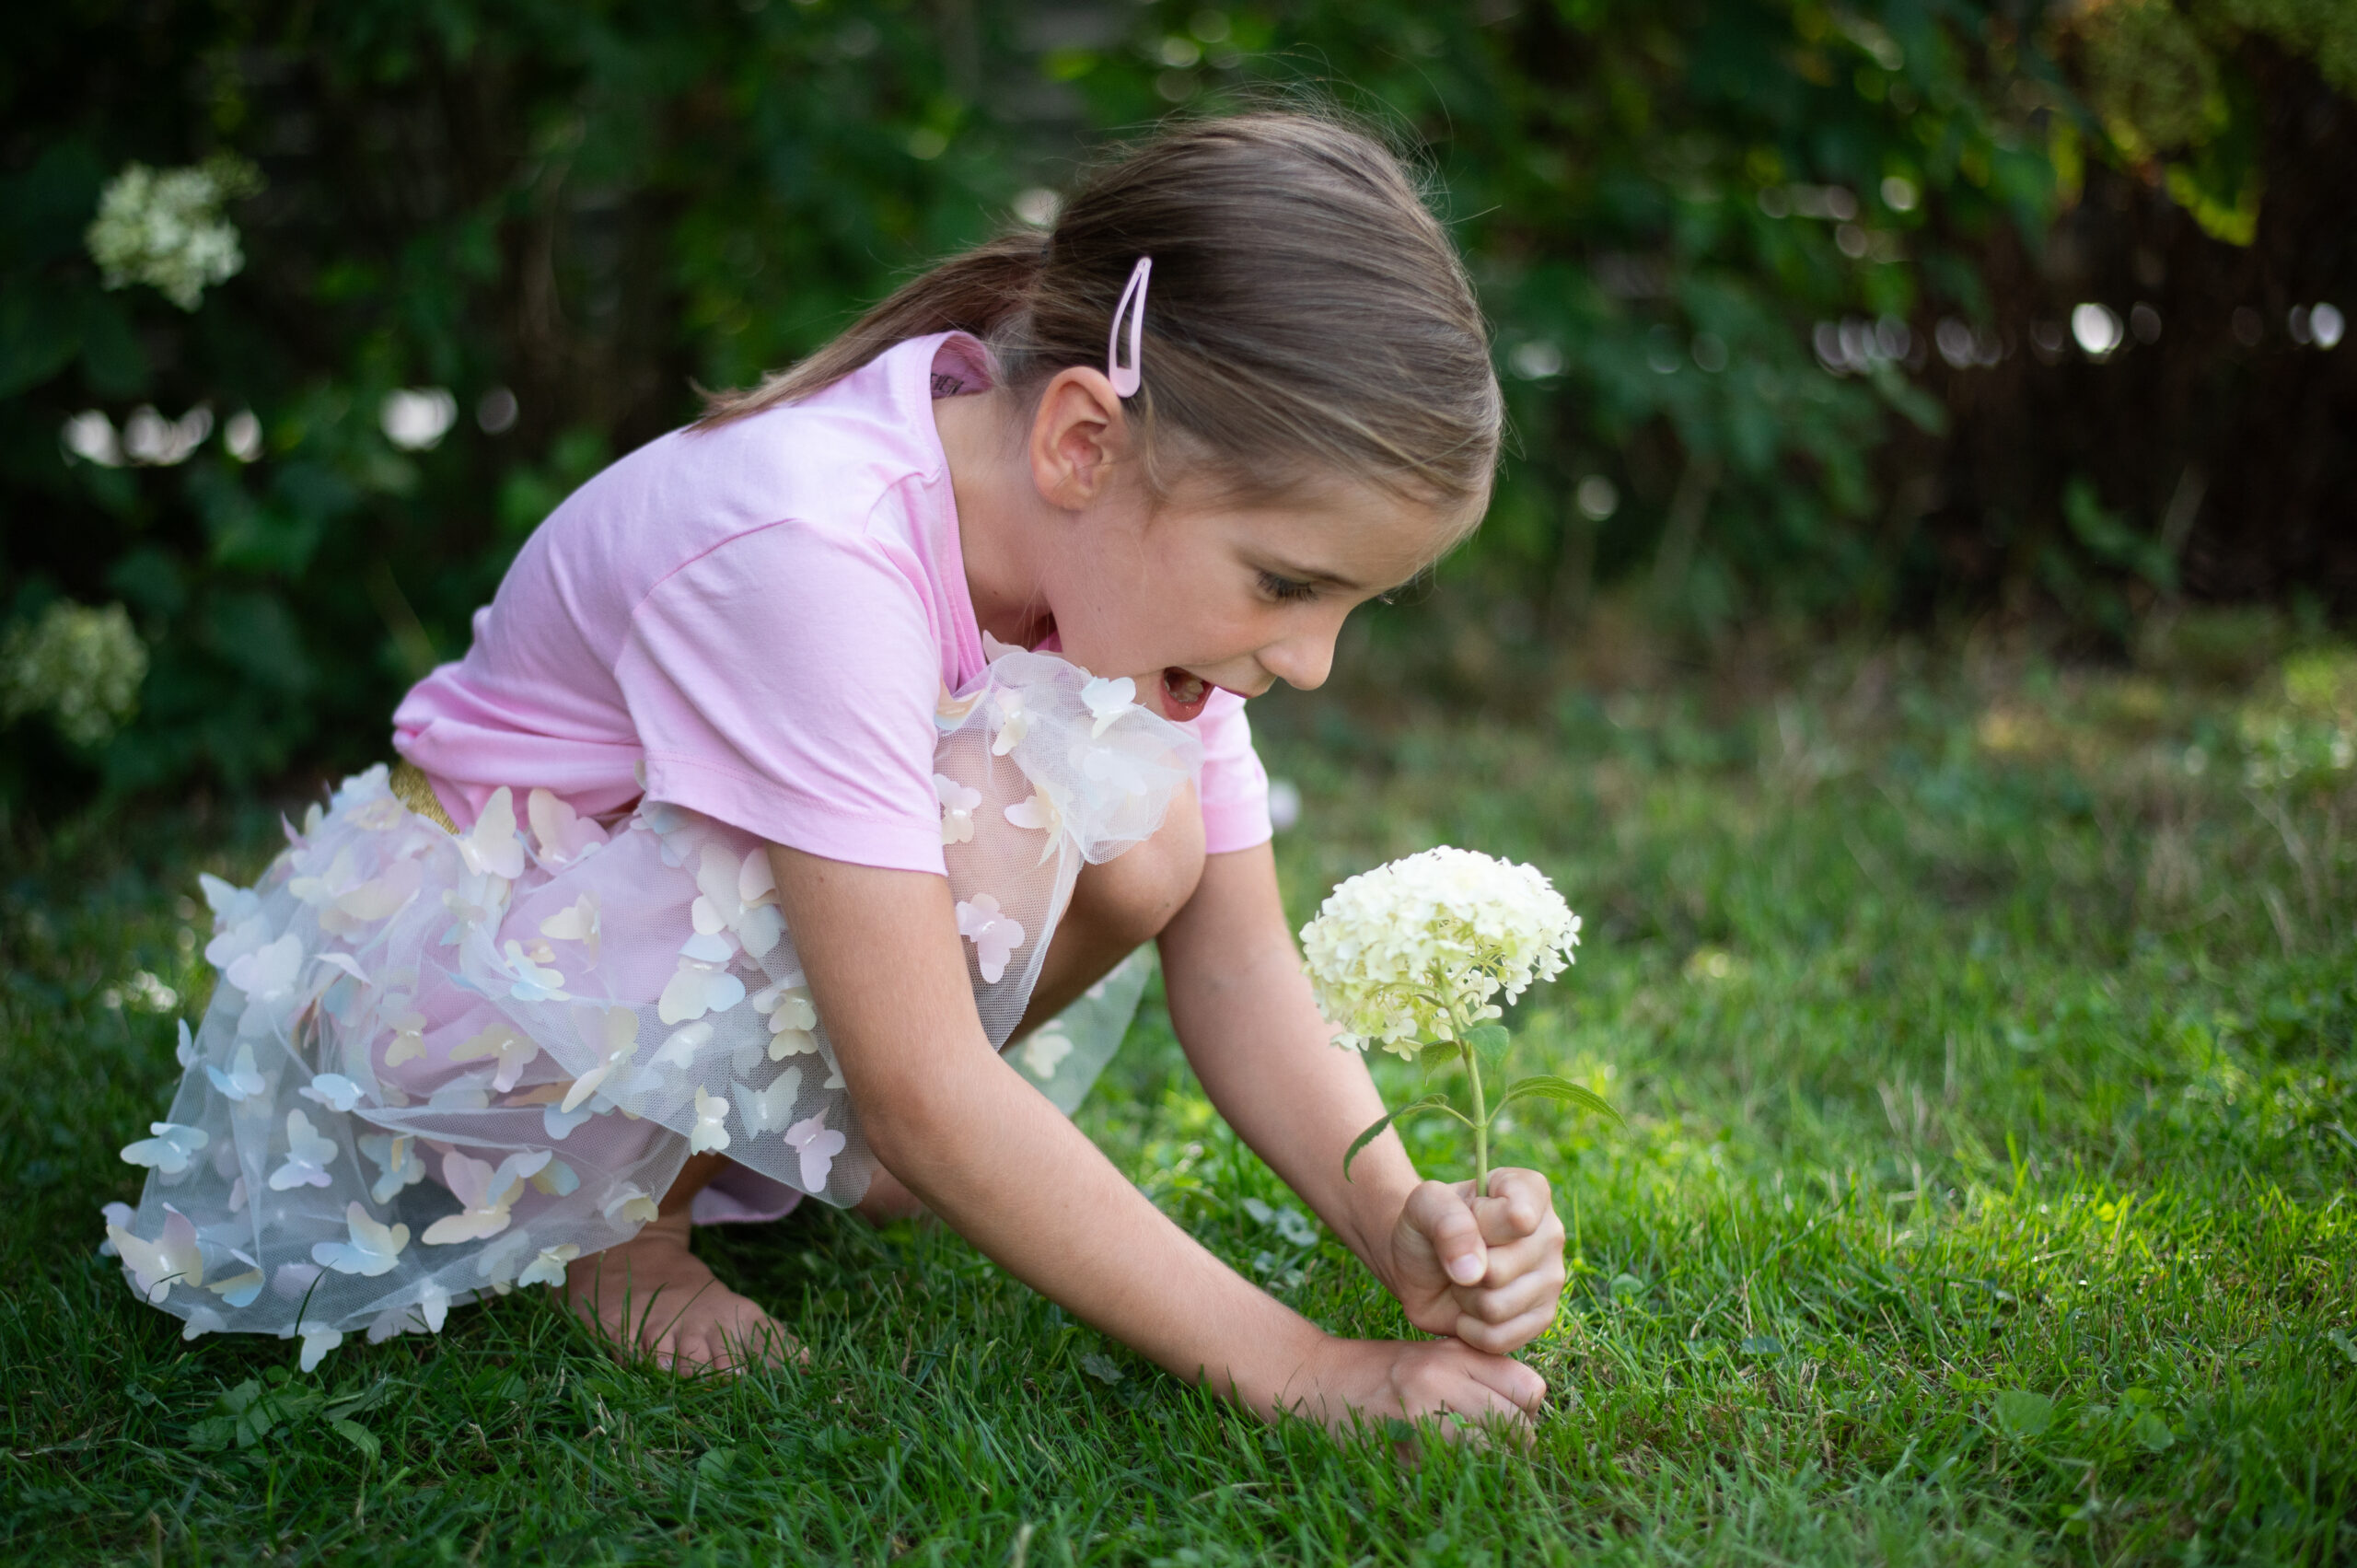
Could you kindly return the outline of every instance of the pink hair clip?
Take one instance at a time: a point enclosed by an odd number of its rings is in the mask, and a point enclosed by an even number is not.
[[[1107,375],[1118,395],[1125,399],[1134,395],[1142,385],[1142,336],[1152,260],[1150,256],[1140,256],[1114,311],[1109,334]],[[1121,365],[1119,352],[1123,317],[1129,317],[1128,366]]]

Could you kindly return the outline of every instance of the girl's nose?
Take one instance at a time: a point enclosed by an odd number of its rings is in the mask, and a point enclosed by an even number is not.
[[[1258,656],[1262,666],[1271,674],[1297,690],[1309,691],[1323,685],[1330,671],[1335,638],[1333,630],[1323,630],[1290,637],[1262,649]]]

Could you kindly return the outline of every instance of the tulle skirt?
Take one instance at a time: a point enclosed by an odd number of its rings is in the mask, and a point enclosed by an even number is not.
[[[863,1196],[876,1166],[779,907],[764,845],[742,830],[660,801],[605,821],[581,818],[546,789],[499,789],[464,833],[405,806],[381,766],[346,780],[250,889],[205,879],[216,931],[205,952],[222,978],[200,1028],[180,1028],[183,1077],[168,1115],[122,1153],[150,1171],[138,1210],[110,1204],[106,1241],[141,1297],[184,1319],[188,1336],[224,1330],[300,1337],[308,1365],[351,1332],[439,1331],[450,1306],[521,1284],[561,1284],[568,1261],[626,1239],[649,1220],[691,1154],[722,1152],[732,1165],[698,1201],[698,1219],[766,1217],[807,1194],[842,1206]],[[1047,655],[1003,651],[972,687],[940,703],[935,781],[958,925],[984,1032],[1003,1048],[1023,1014],[1079,870],[1149,838],[1201,760],[1194,738],[1132,702],[1133,691]],[[1017,1069],[1070,1112],[1117,1042],[1146,975],[1142,953],[1009,1053]],[[877,954],[876,976],[888,982],[894,956]]]

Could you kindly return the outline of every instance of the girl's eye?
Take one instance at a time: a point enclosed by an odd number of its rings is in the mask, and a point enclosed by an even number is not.
[[[1314,598],[1317,590],[1313,585],[1296,580],[1285,578],[1264,570],[1258,573],[1260,588],[1272,598],[1281,602],[1297,601]]]

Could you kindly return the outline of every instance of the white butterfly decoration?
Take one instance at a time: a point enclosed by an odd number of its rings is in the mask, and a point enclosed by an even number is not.
[[[693,1065],[694,1053],[714,1038],[714,1025],[707,1021],[698,1021],[685,1025],[668,1037],[653,1060],[658,1064],[690,1068]]]
[[[494,923],[505,904],[508,884],[498,877],[476,875],[469,877],[461,886],[445,889],[442,896],[445,907],[451,912],[457,923],[446,932],[440,941],[446,946],[456,943],[463,933],[471,932]]]
[[[566,801],[545,788],[534,788],[528,796],[527,814],[542,864],[554,868],[586,857],[609,841],[606,831],[593,819],[579,816]]]
[[[716,843],[705,843],[701,854],[696,877],[700,894],[691,907],[691,921],[696,934],[714,937],[724,931],[733,931],[746,950],[758,958],[769,953],[784,931],[773,876],[764,851],[757,847],[739,859]]]
[[[195,1153],[209,1143],[209,1135],[199,1128],[163,1121],[150,1123],[151,1138],[135,1142],[122,1148],[120,1156],[125,1162],[152,1168],[166,1177],[181,1175],[189,1168]]]
[[[1041,1081],[1051,1080],[1061,1062],[1074,1051],[1074,1042],[1062,1033],[1051,1029],[1042,1029],[1034,1033],[1021,1050],[1026,1069]]]
[[[359,874],[353,845],[341,846],[327,870],[319,876],[295,877],[287,884],[289,891],[300,900],[319,910],[319,921],[322,929],[337,935],[353,935],[366,926],[390,917],[417,894],[424,882],[424,868],[413,860],[396,860],[376,878],[365,878]]]
[[[529,1179],[535,1190],[548,1196],[561,1197],[569,1195],[580,1187],[580,1178],[572,1167],[561,1159],[552,1158],[548,1165]]]
[[[942,809],[941,842],[944,846],[972,841],[974,834],[973,811],[981,805],[982,796],[981,790],[967,786],[946,774],[936,772],[933,775],[937,798]]]
[[[215,1089],[232,1102],[241,1102],[265,1093],[269,1086],[257,1065],[252,1047],[250,1043],[239,1043],[227,1074],[207,1063],[204,1071]]]
[[[259,1295],[264,1284],[264,1276],[259,1266],[245,1253],[232,1249],[232,1257],[250,1265],[245,1272],[210,1283],[205,1288],[223,1298],[226,1304],[234,1308],[241,1309],[250,1305]]]
[[[1003,815],[1016,828],[1042,832],[1046,840],[1037,864],[1044,864],[1058,850],[1062,826],[1063,811],[1054,794],[1044,787],[1035,789],[1027,799],[1004,808]]]
[[[257,910],[231,923],[224,923],[204,947],[206,959],[219,971],[224,971],[238,958],[257,950],[271,940],[272,934],[268,915]]]
[[[690,1153],[695,1154],[726,1150],[730,1144],[730,1135],[725,1125],[729,1108],[728,1100],[712,1095],[700,1086],[695,1089],[694,1107],[696,1121],[690,1136]]]
[[[176,1056],[179,1064],[184,1072],[197,1066],[199,1060],[191,1028],[185,1019],[176,1019],[177,1035]]]
[[[817,1051],[816,1030],[818,1016],[807,991],[782,981],[755,993],[750,999],[753,1009],[767,1017],[771,1036],[767,1054],[772,1062]]]
[[[994,691],[991,696],[986,720],[996,730],[991,749],[993,755],[1005,756],[1027,737],[1033,716],[1024,705],[1022,692],[1016,691]]]
[[[425,1016],[415,1008],[412,998],[405,993],[389,993],[382,999],[379,1011],[379,1024],[393,1031],[393,1038],[385,1050],[384,1062],[388,1070],[424,1054],[423,1034],[429,1022]]]
[[[419,1299],[413,1305],[390,1307],[377,1318],[367,1331],[369,1343],[378,1343],[410,1330],[420,1324],[429,1331],[438,1333],[443,1327],[451,1300],[449,1291],[430,1278],[420,1289]]]
[[[415,1153],[415,1139],[412,1135],[386,1133],[362,1136],[357,1140],[360,1149],[383,1173],[371,1188],[371,1198],[379,1204],[389,1202],[402,1190],[425,1179],[424,1160]]]
[[[129,1204],[119,1202],[110,1202],[101,1206],[100,1211],[107,1238],[101,1241],[97,1249],[99,1256],[110,1258],[121,1256],[111,1237],[112,1230],[118,1227],[127,1229],[134,1222],[136,1214]]]
[[[505,962],[498,967],[512,979],[510,993],[517,1000],[529,1002],[570,999],[563,988],[566,979],[560,970],[536,962],[523,949],[520,941],[510,937],[504,944]]]
[[[652,832],[656,836],[665,865],[674,867],[683,866],[685,851],[691,847],[696,818],[682,808],[659,800],[643,800],[632,820],[631,830]],[[642,761],[634,770],[643,792],[648,788]]]
[[[997,983],[1003,977],[1010,953],[1023,943],[1026,934],[1021,924],[1002,912],[996,898],[984,892],[969,900],[957,903],[955,912],[959,935],[974,942],[981,978],[987,982]]]
[[[247,1003],[239,1020],[238,1035],[249,1038],[262,1035],[282,1025],[296,1003],[295,985],[306,955],[299,935],[290,932],[232,961],[223,972],[226,981],[244,993]]]
[[[453,1064],[495,1058],[499,1064],[491,1082],[493,1092],[505,1093],[515,1086],[524,1067],[540,1051],[538,1043],[504,1022],[495,1022],[451,1051],[448,1059]]]
[[[536,1174],[552,1156],[548,1150],[528,1151],[509,1156],[496,1167],[454,1150],[443,1158],[443,1181],[464,1206],[460,1213],[437,1219],[423,1233],[422,1243],[435,1246],[490,1238],[509,1228],[512,1206],[529,1177]]]
[[[540,926],[540,935],[551,939],[581,943],[585,947],[589,965],[593,967],[598,963],[600,950],[600,903],[596,891],[590,890],[580,895],[572,905],[543,920]]]
[[[504,784],[493,792],[470,830],[456,841],[466,868],[474,875],[495,877],[511,882],[521,877],[524,862],[524,847],[517,835],[511,790]]]
[[[577,1244],[566,1243],[554,1247],[541,1249],[532,1262],[515,1279],[517,1285],[546,1284],[552,1288],[561,1287],[565,1280],[566,1265],[580,1255],[581,1249]]]
[[[572,1112],[563,1111],[555,1099],[543,1105],[543,1125],[547,1135],[553,1140],[562,1141],[598,1113],[594,1104],[586,1105]],[[570,1089],[570,1084],[565,1084],[562,1088]]]
[[[379,1276],[392,1270],[410,1241],[410,1228],[404,1224],[387,1225],[373,1218],[356,1200],[347,1204],[346,1216],[350,1238],[349,1242],[319,1241],[310,1250],[314,1260],[341,1273],[368,1277]]]
[[[844,1132],[825,1129],[825,1114],[824,1110],[790,1127],[784,1134],[784,1142],[799,1154],[799,1173],[804,1190],[814,1193],[824,1190],[834,1158],[845,1149],[848,1141]]]
[[[109,1224],[107,1234],[134,1279],[136,1290],[151,1305],[160,1305],[174,1283],[201,1287],[203,1282],[203,1263],[193,1224],[178,1211],[166,1204],[166,1220],[158,1238],[151,1242],[134,1234],[122,1225]]]
[[[192,1307],[183,1323],[181,1336],[184,1341],[192,1342],[207,1333],[224,1332],[227,1324],[220,1314],[202,1306]]]
[[[641,1225],[651,1223],[659,1216],[659,1208],[655,1199],[647,1194],[635,1183],[626,1182],[608,1199],[602,1213],[610,1222],[629,1225]]]
[[[338,1146],[332,1140],[320,1135],[300,1109],[288,1111],[285,1123],[289,1145],[286,1162],[270,1175],[268,1185],[273,1191],[286,1191],[297,1186],[328,1187],[333,1179],[326,1168],[338,1154]]]
[[[512,1288],[517,1272],[525,1257],[535,1249],[528,1231],[517,1229],[481,1250],[475,1261],[478,1277],[487,1280],[498,1294],[506,1295]]]
[[[740,1083],[730,1086],[738,1111],[750,1135],[782,1130],[787,1125],[794,1104],[797,1098],[803,1075],[799,1067],[785,1069],[765,1089],[754,1090]]]
[[[309,1084],[297,1091],[299,1095],[337,1112],[349,1113],[355,1108],[364,1091],[362,1085],[338,1073],[316,1074]]]
[[[640,1021],[636,1013],[628,1007],[599,1008],[578,1005],[573,1009],[574,1022],[585,1043],[597,1057],[596,1064],[575,1080],[559,1107],[560,1110],[569,1114],[600,1088],[635,1052]]]
[[[1091,738],[1101,737],[1105,730],[1138,706],[1134,700],[1136,689],[1134,680],[1129,677],[1112,678],[1093,678],[1083,686],[1081,699],[1094,718]]]
[[[301,1347],[298,1362],[300,1370],[308,1374],[316,1370],[326,1355],[340,1346],[344,1337],[341,1330],[308,1324],[300,1327]]]
[[[734,952],[723,936],[698,932],[682,944],[678,967],[658,999],[658,1017],[664,1024],[679,1024],[733,1008],[747,994],[741,980],[725,970]]]

